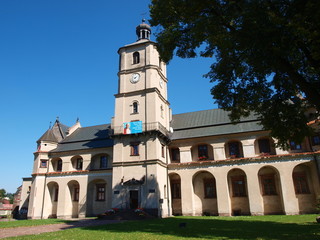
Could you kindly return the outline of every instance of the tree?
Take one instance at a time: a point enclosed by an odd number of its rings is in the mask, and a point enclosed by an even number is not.
[[[252,111],[259,116],[264,129],[270,130],[270,135],[278,139],[278,145],[284,148],[288,148],[288,139],[300,144],[305,137],[311,134],[311,130],[307,123],[310,119],[305,114],[307,109],[313,108],[319,112],[320,108],[320,1],[314,0],[205,0],[198,1],[190,0],[153,0],[150,9],[151,19],[149,23],[153,26],[158,26],[157,39],[160,56],[165,62],[169,62],[174,55],[184,58],[190,58],[198,56],[213,58],[213,63],[210,70],[206,75],[214,84],[211,90],[213,97],[220,107],[229,111],[231,120],[237,122],[241,116],[248,116]]]
[[[2,198],[6,197],[7,194],[5,189],[0,189],[0,199],[4,199]]]

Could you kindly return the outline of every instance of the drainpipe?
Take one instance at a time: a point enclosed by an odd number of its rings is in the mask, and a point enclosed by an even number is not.
[[[46,189],[47,175],[49,168],[49,160],[48,158],[47,167],[47,171],[45,175],[44,185],[43,192],[42,206],[41,213],[41,219],[43,219],[43,213],[44,205],[45,195],[46,191],[45,191]]]

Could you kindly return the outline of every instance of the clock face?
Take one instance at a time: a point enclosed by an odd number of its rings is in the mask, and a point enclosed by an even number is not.
[[[133,73],[130,80],[132,84],[133,83],[137,83],[138,82],[140,78],[140,74],[136,73]]]

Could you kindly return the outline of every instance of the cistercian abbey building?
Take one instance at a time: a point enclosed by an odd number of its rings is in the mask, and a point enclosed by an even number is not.
[[[81,127],[79,120],[71,127],[64,126],[58,119],[37,141],[38,146],[34,156],[32,178],[24,178],[21,196],[20,208],[26,210],[28,218],[35,219],[53,217],[63,218],[93,216],[103,213],[112,208],[127,209],[144,208],[148,213],[163,217],[174,215],[219,215],[224,216],[241,215],[289,214],[313,213],[320,193],[319,177],[320,157],[320,147],[319,120],[310,118],[310,124],[319,133],[301,143],[290,142],[291,149],[286,151],[275,147],[276,140],[269,137],[268,132],[263,130],[256,116],[241,119],[240,123],[232,124],[228,117],[228,112],[217,109],[173,115],[167,97],[167,88],[166,65],[160,61],[156,43],[150,41],[151,27],[144,22],[135,28],[139,40],[131,44],[123,46],[118,51],[120,58],[118,77],[118,91],[115,95],[115,112],[110,124]]]

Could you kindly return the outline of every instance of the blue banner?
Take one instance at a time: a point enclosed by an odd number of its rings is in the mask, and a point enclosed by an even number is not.
[[[123,127],[124,129],[123,133],[126,134],[130,134],[141,133],[142,131],[142,121],[135,121],[133,122],[129,122],[123,123]]]

